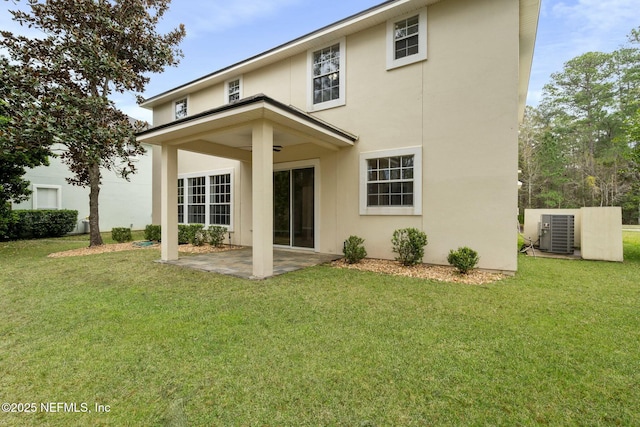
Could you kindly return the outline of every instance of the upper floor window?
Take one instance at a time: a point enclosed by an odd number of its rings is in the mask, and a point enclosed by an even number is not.
[[[311,111],[345,105],[345,38],[331,45],[319,50],[309,51],[308,55],[309,83],[309,110]]]
[[[409,14],[389,21],[387,23],[387,69],[391,69],[427,59],[427,13],[425,8],[418,13]]]
[[[182,118],[187,117],[187,98],[186,98],[179,100],[174,103],[175,111],[175,119],[177,120]]]
[[[226,102],[229,103],[236,101],[242,98],[242,78],[237,78],[232,80],[227,81],[225,85],[226,87]]]

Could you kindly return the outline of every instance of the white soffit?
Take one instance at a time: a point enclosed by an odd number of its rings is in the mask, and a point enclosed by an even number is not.
[[[538,24],[541,4],[541,0],[520,0],[520,15],[519,46],[520,50],[519,55],[519,86],[518,90],[519,96],[519,109],[518,114],[519,122],[523,120],[529,84]]]
[[[385,23],[389,19],[438,2],[443,0],[398,0],[389,1],[327,26],[258,55],[175,88],[150,98],[141,104],[141,107],[150,109],[165,102],[222,82],[234,76],[250,72],[276,62],[304,52],[316,46],[320,46],[339,38],[361,31],[379,24]]]

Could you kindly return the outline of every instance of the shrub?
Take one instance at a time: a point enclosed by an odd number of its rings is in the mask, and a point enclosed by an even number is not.
[[[452,250],[451,249],[447,259],[450,264],[458,269],[461,274],[466,274],[470,271],[477,265],[479,261],[479,257],[477,252],[467,247],[461,247],[456,251]]]
[[[159,225],[151,225],[151,224],[146,226],[144,232],[144,236],[145,240],[152,241],[160,241],[161,239],[161,226]]]
[[[190,242],[192,245],[197,246],[203,246],[209,239],[209,235],[207,231],[208,230],[201,229],[195,231],[193,238]]]
[[[407,228],[403,229],[399,229],[394,231],[392,239],[393,251],[399,255],[395,259],[406,266],[410,266],[415,265],[421,262],[424,255],[424,247],[428,244],[427,236],[425,233],[415,228]]]
[[[367,256],[366,248],[363,245],[364,241],[365,240],[357,236],[352,235],[347,238],[344,243],[343,248],[343,254],[344,252],[346,262],[350,264],[354,264],[358,262]]]
[[[9,203],[0,202],[0,240],[5,240],[9,238],[9,228],[13,217],[11,209],[11,204]]]
[[[132,241],[132,237],[131,230],[130,228],[120,227],[114,227],[116,228],[112,228],[111,234],[113,240],[119,243],[122,243]]]
[[[210,244],[216,247],[220,247],[223,246],[227,230],[225,227],[219,226],[214,225],[209,227],[208,231],[209,239]]]
[[[188,224],[190,225],[182,224],[178,224],[178,244],[186,244],[188,243],[195,244],[196,240],[196,232],[204,230],[204,225],[200,224]]]
[[[8,225],[6,235],[10,240],[38,238],[60,237],[74,230],[77,224],[78,211],[74,210],[17,210],[12,212],[8,220]]]

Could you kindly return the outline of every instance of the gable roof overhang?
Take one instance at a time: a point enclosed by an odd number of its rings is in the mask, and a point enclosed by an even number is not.
[[[221,83],[242,74],[247,73],[337,39],[385,22],[393,17],[407,13],[444,0],[390,0],[334,23],[262,53],[152,97],[140,104],[142,108],[152,109],[157,106],[210,86]],[[524,115],[541,4],[541,0],[519,0],[520,19],[519,26],[519,85],[518,89],[519,105],[518,117],[521,122]]]
[[[254,124],[260,121],[268,121],[274,125],[274,144],[284,147],[309,143],[331,150],[353,146],[358,137],[316,117],[310,115],[292,106],[286,105],[263,94],[259,94],[232,103],[172,122],[145,130],[137,134],[137,141],[155,145],[174,145],[187,150],[242,160],[251,160],[250,151],[252,144],[252,131]]]
[[[147,99],[139,106],[149,109],[202,89],[255,70],[335,40],[382,23],[396,16],[411,12],[443,0],[390,0],[307,34],[281,45],[249,58]]]

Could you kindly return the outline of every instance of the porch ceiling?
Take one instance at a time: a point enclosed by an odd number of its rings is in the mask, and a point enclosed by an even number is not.
[[[274,145],[282,146],[284,151],[288,146],[311,143],[322,146],[331,150],[352,146],[357,139],[356,136],[293,107],[281,103],[264,95],[259,95],[243,99],[227,105],[163,125],[157,126],[137,134],[138,141],[156,145],[174,145],[178,148],[247,161],[252,145],[252,128],[257,121],[264,120],[272,122],[274,130]]]

